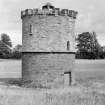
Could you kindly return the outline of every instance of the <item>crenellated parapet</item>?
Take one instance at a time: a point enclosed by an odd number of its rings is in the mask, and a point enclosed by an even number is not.
[[[26,16],[38,15],[51,16],[51,15],[56,16],[68,16],[74,19],[76,19],[76,17],[78,13],[77,11],[65,9],[56,8],[53,6],[49,4],[44,5],[46,6],[42,6],[42,9],[36,9],[38,8],[34,9],[27,9],[23,11],[21,11],[21,18],[24,18]]]

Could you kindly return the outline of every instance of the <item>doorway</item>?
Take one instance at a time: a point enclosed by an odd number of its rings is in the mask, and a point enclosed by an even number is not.
[[[67,86],[71,85],[72,79],[71,71],[67,72],[64,72],[64,85]]]

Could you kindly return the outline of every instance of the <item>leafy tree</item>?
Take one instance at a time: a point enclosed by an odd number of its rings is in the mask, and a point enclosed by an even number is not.
[[[10,47],[12,47],[12,43],[10,38],[9,35],[8,35],[4,33],[2,34],[1,35],[1,41],[3,42]]]
[[[11,48],[4,43],[5,42],[0,41],[0,57],[3,58],[9,58],[12,50],[11,49]]]
[[[11,50],[12,44],[10,37],[6,34],[4,33],[2,34],[1,34],[0,47],[0,57],[3,58],[10,58],[11,56],[12,48]]]
[[[13,50],[12,58],[16,59],[20,59],[22,56],[22,45],[19,44],[15,46]]]
[[[105,46],[100,47],[102,48],[102,50],[100,54],[100,58],[103,59],[105,59]]]
[[[86,32],[83,33],[78,35],[78,38],[75,40],[77,40],[77,44],[78,52],[77,50],[78,55],[82,58],[95,59],[99,57],[99,54],[101,50],[101,47],[99,43],[98,42],[97,38],[96,37],[96,33],[94,32],[92,33]]]
[[[22,45],[19,44],[15,46],[13,50],[14,51],[22,52]]]
[[[96,34],[95,32],[92,33],[93,39],[93,43],[92,50],[93,54],[94,52],[95,58],[100,58],[100,55],[102,52],[103,51],[102,48],[97,39]]]

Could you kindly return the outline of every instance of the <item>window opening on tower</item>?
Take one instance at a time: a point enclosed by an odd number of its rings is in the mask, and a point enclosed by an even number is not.
[[[29,28],[29,34],[32,35],[32,25],[30,23]]]
[[[70,43],[71,42],[67,41],[67,49],[69,52],[70,48]]]

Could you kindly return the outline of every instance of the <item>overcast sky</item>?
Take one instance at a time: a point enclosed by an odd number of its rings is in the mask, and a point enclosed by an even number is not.
[[[92,32],[90,31],[95,31],[97,34],[97,38],[98,38],[101,45],[105,45],[105,0],[0,0],[0,34],[3,33],[7,33],[11,37],[13,44],[14,45],[15,45],[22,42],[22,31],[20,14],[21,10],[23,10],[29,8],[41,8],[41,6],[47,2],[51,2],[55,7],[64,8],[65,8],[78,11],[78,16],[76,22],[76,33],[81,33],[87,31]]]

